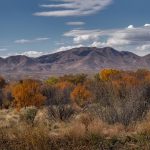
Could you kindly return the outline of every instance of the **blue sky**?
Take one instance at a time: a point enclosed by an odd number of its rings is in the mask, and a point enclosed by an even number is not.
[[[87,46],[92,46],[101,47],[110,46],[115,48],[119,50],[127,50],[135,53],[139,55],[145,55],[150,53],[150,10],[149,8],[150,4],[150,0],[0,0],[0,56],[3,57],[21,54],[34,57],[45,54],[69,49],[74,47]]]

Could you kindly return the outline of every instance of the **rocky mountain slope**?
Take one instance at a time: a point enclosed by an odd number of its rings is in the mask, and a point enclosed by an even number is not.
[[[145,68],[150,69],[150,55],[149,55],[142,57],[138,56],[135,54],[130,52],[124,51],[121,52],[109,47],[102,48],[90,47],[82,47],[80,48],[76,48],[69,50],[52,54],[46,55],[36,58],[32,58],[25,56],[13,56],[3,59],[5,58],[0,58],[0,74],[4,75],[10,78],[11,77],[16,78],[23,77],[27,77],[25,76],[31,77],[35,76],[38,78],[44,78],[51,75],[60,75],[72,73],[87,73],[91,74],[97,72],[102,69],[105,68],[110,68],[128,70],[135,70],[141,68]]]

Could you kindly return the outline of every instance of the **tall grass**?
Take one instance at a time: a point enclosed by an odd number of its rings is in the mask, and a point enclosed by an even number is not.
[[[32,126],[28,124],[22,123],[18,125],[7,128],[7,127],[0,128],[0,149],[3,150],[58,150],[62,149],[67,150],[73,149],[74,150],[81,150],[85,149],[89,150],[100,149],[104,149],[108,150],[113,149],[150,149],[150,143],[149,145],[150,135],[150,119],[149,114],[143,122],[138,122],[127,127],[121,124],[115,124],[111,125],[103,121],[98,118],[88,119],[92,122],[88,122],[88,126],[85,126],[83,115],[87,117],[87,114],[80,114],[69,122],[57,122],[57,128],[53,126],[51,128],[44,126]]]

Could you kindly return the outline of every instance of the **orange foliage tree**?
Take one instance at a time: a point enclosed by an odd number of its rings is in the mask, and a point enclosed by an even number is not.
[[[58,83],[57,82],[56,87],[62,90],[69,89],[67,88],[72,88],[73,86],[73,84],[67,81],[63,81]]]
[[[101,71],[100,74],[100,79],[104,81],[108,81],[114,78],[119,78],[120,76],[121,71],[112,69],[105,69]]]
[[[135,77],[137,76],[125,75],[127,76],[123,76],[122,80],[125,82],[128,87],[133,87],[134,86],[135,87],[141,84],[139,83],[142,82]]]
[[[14,98],[14,102],[15,106],[19,109],[23,107],[32,106],[37,106],[37,107],[42,105],[46,99],[46,97],[42,95],[41,91],[41,87],[39,82],[34,80],[30,80],[31,79],[27,80],[24,80],[21,82],[15,85],[14,86],[12,89],[12,94]]]
[[[76,87],[71,94],[71,98],[73,101],[74,102],[79,106],[81,106],[81,107],[90,102],[91,102],[92,95],[90,91],[87,89],[86,88],[84,85],[77,85]]]

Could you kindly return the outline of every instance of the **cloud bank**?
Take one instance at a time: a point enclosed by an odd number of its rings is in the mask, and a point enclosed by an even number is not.
[[[103,47],[110,46],[118,49],[125,50],[129,50],[141,55],[147,54],[149,48],[149,52],[150,50],[150,25],[148,24],[145,25],[140,27],[134,27],[133,25],[129,25],[128,27],[120,29],[114,29],[102,30],[98,29],[88,30],[84,30],[78,29],[80,30],[72,30],[65,33],[64,34],[65,37],[68,37],[72,38],[74,44],[83,44],[83,45],[88,43],[90,45],[88,46],[99,47]]]

